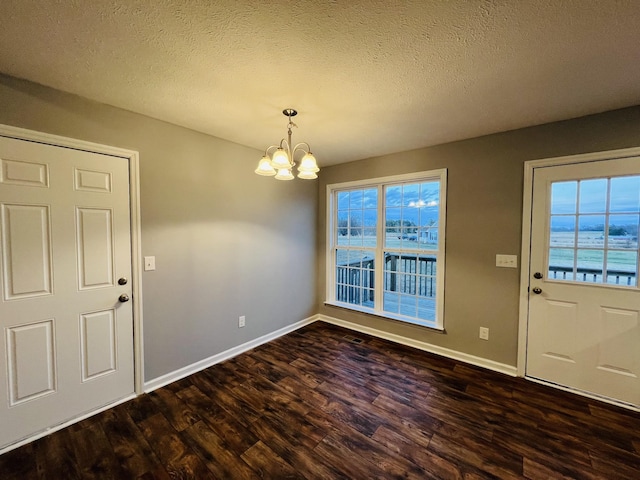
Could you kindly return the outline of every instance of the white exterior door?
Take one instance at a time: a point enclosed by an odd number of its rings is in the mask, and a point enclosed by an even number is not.
[[[127,159],[26,141],[0,137],[0,252],[1,256],[0,295],[0,448],[128,396],[134,392],[133,330],[131,291],[131,251],[129,197],[129,168]]]
[[[529,303],[527,338],[526,375],[531,377],[640,407],[640,291],[638,287],[638,226],[640,222],[640,157],[536,168],[533,177]]]

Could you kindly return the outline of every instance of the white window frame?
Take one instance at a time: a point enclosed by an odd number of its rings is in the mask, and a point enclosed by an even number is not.
[[[327,185],[326,196],[327,200],[326,221],[327,248],[326,253],[326,283],[325,304],[331,305],[439,330],[444,330],[444,296],[445,262],[446,205],[447,191],[447,168],[406,174],[374,178],[355,181],[331,184]],[[384,188],[390,186],[406,183],[418,183],[438,180],[440,185],[438,236],[436,280],[436,291],[435,300],[436,304],[435,321],[431,322],[416,318],[388,312],[383,310],[384,251],[388,250],[384,244],[386,226]],[[374,308],[365,307],[349,303],[336,301],[336,276],[335,257],[337,245],[336,233],[337,211],[336,193],[348,189],[365,189],[367,188],[378,188],[378,218],[376,234],[378,239],[375,250],[376,262],[374,292]],[[420,254],[430,253],[421,249]]]

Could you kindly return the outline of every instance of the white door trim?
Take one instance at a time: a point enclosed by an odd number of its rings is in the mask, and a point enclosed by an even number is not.
[[[531,277],[530,270],[531,229],[532,211],[533,183],[534,168],[608,160],[639,156],[640,148],[622,149],[535,160],[525,162],[524,167],[523,212],[521,260],[521,271],[519,305],[519,314],[517,368],[517,376],[525,377],[527,339],[527,329],[529,305],[529,282]]]
[[[134,371],[135,393],[138,395],[144,392],[144,377],[142,319],[142,290],[141,286],[142,272],[140,209],[139,152],[56,135],[0,124],[0,136],[35,142],[124,158],[129,161],[131,237],[132,271],[133,316],[134,338]]]

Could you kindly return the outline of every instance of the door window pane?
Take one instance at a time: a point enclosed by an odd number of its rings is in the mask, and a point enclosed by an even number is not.
[[[574,249],[558,248],[549,248],[549,259],[548,263],[549,265],[548,278],[556,280],[574,280],[574,257],[575,253]]]
[[[611,213],[640,213],[640,176],[631,176],[627,177],[611,178],[610,207]]]
[[[611,215],[609,220],[608,237],[608,244],[609,248],[623,249],[627,250],[629,249],[638,250],[638,239],[639,215],[632,214],[630,215]]]
[[[607,260],[607,283],[611,284],[627,286],[638,286],[637,280],[636,269],[638,259],[638,251],[613,251],[608,253]]]
[[[565,182],[554,182],[551,186],[552,203],[550,207],[549,234],[548,278],[552,280],[574,281],[626,286],[637,286],[638,232],[640,221],[640,176],[624,177],[604,178]],[[578,198],[578,213],[574,208],[573,197],[576,193]],[[577,246],[573,241],[577,232]],[[607,205],[607,195],[609,195],[609,205]]]
[[[603,248],[604,244],[605,216],[601,215],[580,215],[578,218],[578,247]]]
[[[550,247],[575,247],[575,223],[576,219],[574,215],[552,215],[550,222]]]
[[[604,213],[606,210],[606,200],[608,179],[592,179],[580,181],[579,206],[579,213]]]
[[[577,189],[578,181],[571,181],[569,182],[555,182],[552,184],[551,195],[551,206],[550,210],[552,214],[572,214],[576,213],[577,195]]]
[[[577,249],[576,276],[576,280],[585,282],[600,283],[602,282],[602,274],[604,266],[604,250],[591,250]]]

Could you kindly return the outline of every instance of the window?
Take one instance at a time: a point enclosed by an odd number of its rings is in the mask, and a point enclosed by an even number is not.
[[[444,233],[446,186],[446,169],[414,174],[333,185],[328,185],[328,248],[327,303],[434,328],[443,329],[444,267]]]
[[[553,182],[551,186],[551,203],[549,223],[548,276],[550,280],[594,283],[623,286],[637,286],[638,251],[638,230],[640,223],[640,175]]]

